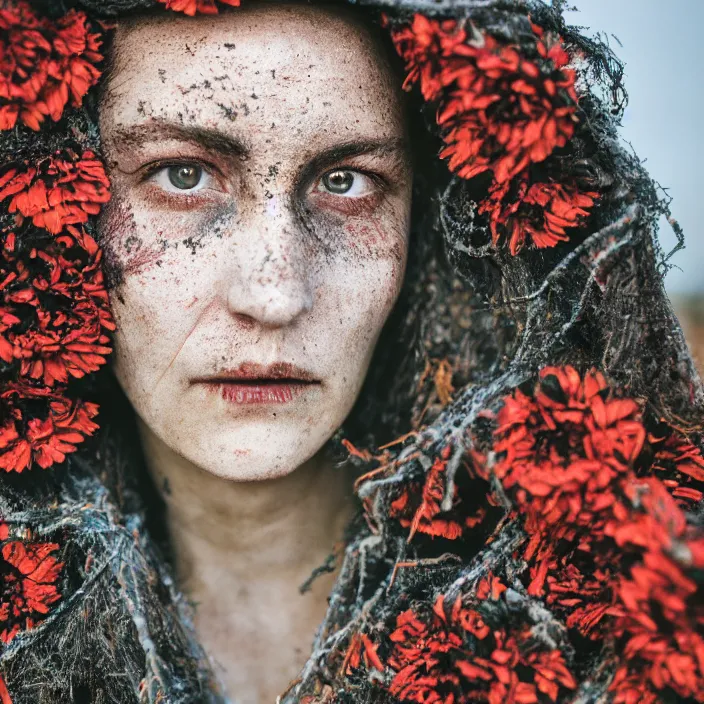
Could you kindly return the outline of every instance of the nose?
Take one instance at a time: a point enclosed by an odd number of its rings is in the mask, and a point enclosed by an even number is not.
[[[311,278],[311,269],[307,265],[302,238],[291,212],[278,197],[272,197],[258,214],[245,219],[243,227],[234,238],[232,275],[228,284],[227,305],[232,315],[256,322],[263,326],[276,328],[291,325],[301,316],[311,310],[313,303],[313,288]]]

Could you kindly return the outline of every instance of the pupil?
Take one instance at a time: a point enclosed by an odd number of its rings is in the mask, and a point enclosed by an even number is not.
[[[327,189],[335,193],[344,193],[350,190],[354,179],[352,172],[340,170],[328,173],[322,178]]]
[[[202,174],[202,169],[194,165],[183,165],[179,166],[173,166],[169,168],[169,178],[172,184],[177,188],[185,190],[191,189],[198,185]]]

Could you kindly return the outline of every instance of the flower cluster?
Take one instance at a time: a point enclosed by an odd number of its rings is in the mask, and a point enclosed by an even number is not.
[[[595,191],[581,191],[574,182],[540,181],[531,183],[527,171],[512,181],[493,184],[486,199],[480,203],[478,212],[488,215],[492,240],[495,246],[503,235],[507,239],[512,256],[520,251],[529,237],[536,248],[553,247],[561,241],[568,241],[567,229],[578,227],[587,216],[599,194]]]
[[[32,248],[26,255],[13,252],[16,240],[11,236],[0,254],[0,358],[8,365],[17,361],[19,377],[39,381],[49,387],[67,383],[70,377],[78,378],[98,370],[110,352],[108,332],[115,328],[108,304],[108,298],[101,267],[102,253],[90,235],[68,225],[67,232],[42,249]]]
[[[506,520],[520,518],[527,537],[516,555],[526,562],[525,584],[529,596],[542,599],[567,627],[567,633],[589,649],[602,648],[605,660],[615,664],[609,689],[616,704],[652,703],[674,696],[698,701],[704,699],[704,600],[699,575],[704,567],[704,533],[687,521],[687,510],[704,495],[704,457],[693,443],[672,426],[653,418],[641,402],[614,393],[603,374],[593,368],[584,374],[567,366],[543,368],[536,385],[522,387],[503,399],[501,411],[482,415],[495,422],[494,437],[485,456],[473,449],[469,468],[473,491],[482,481],[482,496],[488,489],[487,479],[500,482],[504,497],[514,504]],[[520,702],[559,701],[577,686],[561,648],[546,649],[529,624],[514,623],[507,629],[490,603],[500,600],[507,587],[491,574],[472,591],[453,598],[451,607],[441,595],[432,610],[418,605],[399,614],[385,642],[357,632],[351,639],[342,670],[349,676],[361,669],[382,672],[390,694],[403,702]],[[473,501],[456,487],[451,509],[442,511],[448,488],[446,475],[452,451],[447,444],[426,473],[425,482],[408,485],[389,505],[389,514],[414,533],[450,539],[468,538],[468,530],[483,521]]]
[[[18,214],[19,220],[30,218],[36,227],[43,228],[53,234],[58,234],[68,225],[82,224],[88,221],[89,216],[98,214],[102,205],[110,200],[109,182],[102,163],[89,149],[80,155],[70,149],[65,149],[43,160],[21,167],[11,167],[0,178],[0,202],[10,197],[9,212]]]
[[[470,179],[485,172],[491,172],[493,181],[489,195],[480,205],[480,212],[488,214],[494,244],[505,234],[512,254],[518,254],[528,236],[536,247],[549,247],[568,239],[565,230],[579,226],[598,196],[594,191],[583,192],[575,180],[562,183],[535,177],[532,166],[543,162],[557,149],[564,147],[574,135],[577,115],[576,73],[567,67],[570,59],[560,40],[534,24],[535,47],[528,52],[482,32],[470,23],[462,26],[453,20],[437,21],[416,13],[411,24],[392,31],[392,39],[408,70],[404,88],[418,81],[425,100],[438,101],[437,121],[446,145],[440,154],[460,177]]]
[[[56,584],[63,565],[53,554],[60,548],[56,543],[8,540],[9,534],[8,526],[4,523],[0,523],[0,540],[2,544],[0,566],[0,640],[7,644],[21,631],[30,629],[39,623],[49,612],[51,606],[61,598]]]
[[[2,421],[0,428],[0,469],[9,472],[21,472],[35,464],[45,468],[64,461],[66,454],[76,451],[76,445],[95,432],[99,426],[92,420],[98,413],[98,404],[68,398],[60,392],[52,392],[50,388],[11,383],[7,385],[0,394],[0,410]]]
[[[80,154],[67,148],[34,164],[10,167],[0,178],[0,202],[7,200],[18,230],[3,233],[0,255],[0,357],[5,384],[0,395],[0,469],[20,472],[35,463],[44,468],[63,460],[86,436],[98,429],[93,420],[98,410],[95,404],[69,399],[66,395],[67,382],[98,370],[111,352],[109,333],[115,328],[102,271],[102,251],[82,226],[110,197],[108,180],[101,163],[90,150]]]
[[[524,624],[511,631],[491,627],[482,614],[482,602],[499,600],[506,587],[492,575],[481,582],[477,589],[478,603],[466,605],[459,595],[448,609],[443,594],[438,597],[430,614],[409,609],[397,616],[395,628],[388,638],[394,644],[387,663],[395,674],[388,691],[402,702],[428,703],[485,701],[491,704],[516,704],[520,702],[554,701],[576,687],[576,682],[565,661],[563,653],[558,649],[546,650],[534,636],[530,625]]]
[[[622,572],[616,581],[614,605],[611,611],[614,635],[619,641],[624,656],[611,686],[616,704],[629,704],[638,693],[640,702],[660,702],[659,691],[669,689],[683,699],[704,700],[704,596],[695,576],[704,569],[704,534],[688,524],[682,511],[661,481],[655,477],[630,482],[626,490],[635,510],[621,522],[612,521],[606,530],[621,550],[641,555],[641,560]]]
[[[474,528],[484,520],[487,512],[481,501],[485,497],[489,500],[488,491],[476,497],[474,510],[469,511],[469,497],[462,496],[457,485],[453,490],[453,505],[449,511],[443,511],[441,505],[445,495],[446,487],[445,476],[451,448],[448,444],[442,451],[429,470],[422,486],[415,484],[405,487],[398,497],[391,502],[389,509],[389,516],[398,520],[401,526],[409,529],[409,542],[417,532],[434,537],[440,537],[452,540],[461,537],[466,530]]]
[[[217,14],[218,10],[216,0],[159,0],[157,1],[165,5],[167,9],[183,13],[190,16],[194,16],[198,13],[205,14]],[[217,0],[225,5],[236,6],[240,6],[240,0]]]
[[[60,119],[67,104],[79,107],[88,90],[98,82],[100,71],[95,67],[104,57],[98,52],[101,45],[100,35],[89,30],[85,13],[71,10],[64,17],[53,21],[37,17],[28,3],[21,0],[0,7],[0,130],[12,129],[19,121],[36,131],[48,115],[55,122]]]
[[[506,400],[498,416],[494,452],[499,459],[493,470],[505,488],[512,494],[526,517],[526,528],[531,535],[551,535],[553,539],[573,539],[578,529],[593,528],[608,501],[616,501],[605,492],[619,475],[625,475],[641,451],[646,435],[640,416],[640,408],[632,399],[609,398],[607,384],[602,374],[593,369],[583,379],[573,367],[557,368],[547,367],[540,372],[540,383],[531,397],[518,390]]]
[[[693,576],[704,564],[704,534],[687,523],[684,507],[701,497],[703,459],[700,452],[672,428],[648,432],[648,422],[636,400],[614,396],[602,374],[592,369],[583,376],[571,367],[542,369],[539,382],[531,394],[517,390],[506,399],[497,419],[494,472],[523,518],[528,539],[524,555],[530,566],[529,594],[544,597],[571,629],[592,640],[605,643],[623,656],[611,687],[617,703],[660,701],[663,690],[699,700],[704,694],[704,598]]]
[[[102,164],[91,151],[67,148],[30,162],[8,159],[0,171],[0,202],[15,221],[0,232],[0,470],[20,473],[34,464],[45,468],[61,461],[99,427],[93,421],[98,405],[71,398],[66,391],[69,380],[97,370],[110,352],[108,332],[114,329],[101,268],[102,253],[83,226],[109,199],[109,183]],[[0,131],[23,125],[37,132],[48,118],[58,123],[68,106],[80,107],[88,91],[98,83],[102,59],[100,34],[92,31],[85,13],[73,10],[54,21],[38,16],[26,0],[0,4]],[[56,555],[58,543],[34,541],[26,534],[23,539],[11,539],[7,524],[0,521],[0,641],[8,644],[17,634],[40,623],[60,597],[57,581],[63,566]],[[4,680],[0,676],[0,701],[11,704],[11,698]]]

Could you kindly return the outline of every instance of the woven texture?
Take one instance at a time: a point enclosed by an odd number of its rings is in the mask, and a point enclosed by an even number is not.
[[[658,224],[665,215],[680,237],[665,194],[618,139],[617,128],[626,103],[622,66],[608,47],[563,24],[561,3],[505,0],[364,0],[350,4],[389,44],[405,74],[418,160],[408,269],[399,302],[380,339],[364,389],[349,419],[333,439],[340,460],[358,464],[359,513],[349,527],[339,576],[306,666],[281,699],[282,704],[415,702],[429,704],[564,702],[704,702],[704,537],[702,437],[703,390],[661,282],[669,264],[657,241]],[[3,62],[0,112],[0,219],[3,259],[0,345],[1,466],[0,669],[11,704],[71,702],[106,704],[223,702],[191,625],[190,608],[174,586],[160,520],[154,488],[147,485],[131,411],[106,365],[113,328],[107,297],[120,278],[102,259],[95,217],[110,191],[100,160],[97,106],[112,20],[136,11],[238,11],[210,0],[86,0],[66,2],[0,0],[0,43],[16,52]],[[69,72],[29,87],[23,62],[58,61]],[[37,60],[11,44],[22,31],[32,31]],[[57,205],[36,205],[38,188],[56,194]],[[56,37],[76,39],[70,52]],[[59,260],[63,278],[51,278]]]

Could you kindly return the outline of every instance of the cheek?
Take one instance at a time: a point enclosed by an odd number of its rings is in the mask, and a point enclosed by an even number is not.
[[[169,252],[161,264],[155,263],[124,274],[122,282],[110,297],[117,327],[115,338],[115,364],[118,377],[125,387],[135,392],[150,393],[172,364],[214,296],[215,285],[212,279],[215,262],[210,254],[200,253],[194,256],[183,247],[175,252]]]
[[[148,210],[137,207],[117,191],[101,217],[99,229],[107,267],[116,272],[119,284],[114,291],[116,314],[123,313],[122,317],[131,320],[126,308],[148,319],[147,311],[152,311],[164,314],[171,310],[188,308],[204,295],[203,286],[211,283],[211,274],[216,257],[217,246],[206,246],[206,238],[216,240],[215,236],[211,237],[213,228],[200,222],[195,225],[185,217],[162,213],[158,217]],[[158,321],[163,316],[153,315],[153,320]],[[201,234],[198,238],[193,236],[194,231]]]
[[[337,357],[342,368],[350,368],[353,357],[355,366],[364,367],[370,358],[377,339],[397,299],[403,276],[403,261],[391,256],[379,257],[367,258],[353,265],[339,266],[329,272],[327,293],[321,291],[322,303],[317,328],[325,328],[319,339],[328,338],[333,342],[330,350]]]
[[[359,349],[369,350],[375,342],[395,303],[401,288],[407,259],[408,238],[407,221],[402,218],[382,215],[348,222],[344,226],[345,246],[340,249],[341,255],[328,273],[329,285],[336,289],[338,305],[337,316],[339,323],[353,339],[352,343]]]
[[[139,225],[133,209],[129,203],[120,196],[119,190],[115,189],[111,200],[104,210],[100,220],[99,227],[107,267],[116,274],[116,278],[119,282],[126,276],[156,264],[164,249],[157,244],[157,239],[143,226]]]
[[[113,197],[101,217],[99,228],[107,266],[118,274],[117,280],[133,275],[151,275],[164,266],[173,266],[173,260],[181,257],[181,250],[187,249],[193,254],[204,248],[207,240],[216,238],[221,235],[223,214],[218,212],[207,217],[165,212],[155,212],[148,208],[136,206],[116,188]]]
[[[366,220],[350,222],[345,225],[344,230],[347,248],[352,256],[372,260],[380,260],[391,259],[402,267],[405,261],[407,239],[402,227],[395,223],[391,224],[382,218],[372,217]]]

